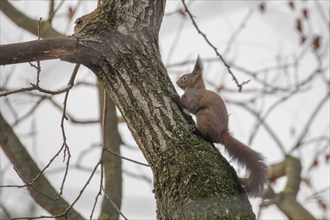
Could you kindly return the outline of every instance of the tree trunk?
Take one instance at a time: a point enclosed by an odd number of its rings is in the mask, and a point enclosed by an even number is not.
[[[8,58],[8,54],[0,52],[0,64],[20,62],[30,59],[50,59],[59,58],[72,62],[78,62],[90,68],[98,78],[121,112],[128,126],[152,170],[154,179],[154,189],[157,206],[157,219],[255,219],[251,206],[246,195],[240,185],[235,172],[214,146],[202,139],[190,133],[188,127],[193,121],[172,101],[171,97],[175,90],[161,61],[158,42],[158,35],[165,5],[165,0],[103,0],[99,7],[94,11],[77,20],[74,37],[56,40],[51,53],[44,46],[52,42],[38,41],[33,43],[38,46],[40,50],[32,56],[27,56],[20,52]],[[2,46],[0,49],[11,52],[10,46]]]
[[[234,170],[213,146],[190,133],[187,128],[189,119],[170,98],[175,91],[161,60],[158,43],[158,34],[165,6],[165,1],[148,0],[130,1],[114,1],[108,0],[101,3],[100,7],[91,13],[78,19],[75,29],[75,34],[82,48],[88,48],[88,53],[80,55],[91,57],[81,59],[81,62],[92,70],[106,89],[121,112],[141,150],[152,169],[154,177],[154,188],[157,205],[157,215],[159,219],[255,219],[254,215],[246,195],[241,189]]]
[[[119,214],[117,208],[119,211],[121,207],[122,193],[122,163],[121,158],[115,155],[108,152],[103,152],[103,157],[102,159],[104,167],[105,185],[105,192],[106,196],[103,196],[102,207],[100,215],[100,219],[113,219],[111,220],[119,219]],[[105,114],[107,118],[106,119],[105,132],[104,143],[106,148],[119,155],[120,155],[120,148],[122,141],[118,129],[118,124],[117,119],[116,108],[111,98],[107,95],[106,97],[107,101],[107,105]],[[104,89],[102,85],[98,83],[99,98],[100,106],[100,115],[103,116],[102,108],[103,110]],[[113,201],[108,201],[111,199]]]

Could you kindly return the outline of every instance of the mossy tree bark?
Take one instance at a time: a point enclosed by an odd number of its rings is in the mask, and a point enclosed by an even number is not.
[[[61,58],[68,61],[82,63],[93,71],[105,88],[124,117],[128,126],[151,168],[154,176],[154,189],[157,206],[157,219],[254,219],[255,217],[247,197],[240,185],[234,170],[212,145],[189,132],[188,125],[193,121],[172,101],[171,96],[175,91],[160,57],[158,41],[158,35],[165,7],[165,0],[132,0],[128,1],[110,0],[103,0],[99,7],[94,11],[78,19],[74,37],[69,38],[63,45],[67,44],[75,49],[70,48],[71,53],[64,53]],[[50,59],[47,54],[43,54],[41,58],[35,55],[31,58]],[[57,44],[56,49],[65,50],[65,46],[61,47]],[[19,57],[15,55],[15,60],[9,62],[19,62]],[[0,53],[0,57],[3,61],[6,55]]]
[[[157,203],[157,214],[159,219],[251,219],[255,218],[248,200],[239,184],[234,170],[215,148],[208,143],[190,134],[187,128],[187,119],[170,98],[175,91],[161,60],[158,43],[158,34],[165,6],[165,1],[113,1],[109,0],[103,2],[98,9],[78,20],[75,30],[75,35],[78,39],[81,46],[89,48],[93,57],[84,63],[96,74],[120,110],[139,146],[151,167],[154,175],[154,190]]]

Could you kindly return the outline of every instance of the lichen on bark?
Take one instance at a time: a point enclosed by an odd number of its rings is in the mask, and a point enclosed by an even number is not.
[[[190,133],[187,125],[192,122],[178,106],[172,100],[170,96],[176,92],[161,60],[158,42],[158,33],[164,11],[165,1],[113,1],[109,0],[103,2],[98,9],[80,19],[75,30],[75,35],[83,46],[91,49],[92,53],[97,55],[92,59],[86,60],[85,65],[94,72],[112,98],[125,119],[128,126],[152,170],[154,179],[154,191],[157,204],[157,218],[162,219],[255,219],[254,215],[247,197],[238,182],[236,173],[215,147],[203,140]]]

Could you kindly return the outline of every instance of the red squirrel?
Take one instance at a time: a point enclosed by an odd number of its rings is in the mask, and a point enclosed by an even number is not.
[[[180,97],[176,94],[173,98],[176,103],[183,108],[196,116],[196,127],[190,131],[198,135],[199,135],[208,141],[214,143],[221,143],[232,158],[240,165],[246,168],[250,173],[249,178],[240,178],[241,184],[248,194],[248,195],[253,197],[260,196],[263,191],[264,185],[267,179],[267,165],[265,164],[263,156],[259,153],[254,151],[250,148],[233,137],[231,135],[228,130],[228,115],[225,103],[221,97],[216,93],[205,88],[205,84],[203,78],[203,65],[198,55],[196,63],[192,72],[181,76],[176,82],[179,87],[184,90],[184,94]]]

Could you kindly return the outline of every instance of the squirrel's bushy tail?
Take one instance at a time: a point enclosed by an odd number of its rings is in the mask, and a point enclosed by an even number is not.
[[[220,143],[224,145],[226,150],[233,159],[238,162],[238,164],[244,167],[248,170],[250,174],[249,178],[245,181],[241,181],[245,189],[249,196],[257,197],[263,191],[265,182],[267,181],[268,173],[268,169],[266,164],[265,164],[263,156],[257,152],[254,151],[250,148],[233,137],[232,137],[227,130],[222,136]]]

